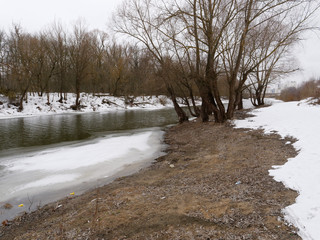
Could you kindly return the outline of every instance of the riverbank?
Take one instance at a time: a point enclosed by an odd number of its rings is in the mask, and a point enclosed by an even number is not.
[[[81,107],[78,111],[73,109],[76,99],[76,95],[72,93],[65,94],[65,99],[61,102],[59,102],[60,97],[58,93],[49,93],[49,105],[47,94],[40,96],[36,93],[27,93],[27,97],[23,104],[23,111],[19,110],[18,100],[12,100],[11,104],[8,97],[0,94],[0,119],[37,116],[71,113],[75,113],[106,112],[113,112],[121,110],[132,110],[143,109],[150,110],[170,108],[174,108],[171,99],[164,95],[155,96],[117,97],[112,96],[106,93],[95,94],[83,93],[80,94],[80,101]],[[243,104],[245,109],[254,107],[251,103],[250,99],[244,99]],[[180,98],[177,98],[178,103],[183,107],[187,106],[184,100]],[[272,104],[277,101],[274,99],[265,99],[266,104]],[[201,106],[201,99],[197,97],[195,101],[197,105]],[[227,100],[223,100],[224,103],[227,103]],[[192,105],[191,100],[189,105]]]
[[[81,108],[75,111],[73,108],[76,100],[76,95],[72,93],[65,94],[65,99],[61,102],[59,102],[60,97],[58,93],[50,93],[48,99],[47,94],[40,96],[36,93],[28,93],[26,99],[23,104],[23,110],[19,112],[19,105],[16,100],[12,100],[11,104],[8,98],[0,94],[0,119],[22,117],[47,115],[69,113],[103,112],[131,109],[131,110],[140,109],[148,109],[150,110],[154,109],[173,108],[172,102],[168,97],[163,95],[157,96],[142,96],[126,98],[124,97],[115,97],[105,93],[97,94],[94,95],[86,93],[80,93],[80,100]],[[182,99],[178,99],[179,103],[183,105],[184,104]]]
[[[168,145],[168,154],[158,159],[152,166],[128,177],[119,178],[112,183],[79,196],[70,197],[44,207],[34,213],[23,215],[7,226],[1,228],[0,236],[4,239],[189,239],[301,239],[295,234],[295,229],[285,224],[281,210],[295,201],[297,193],[287,189],[280,183],[274,181],[267,171],[275,165],[283,165],[289,157],[294,157],[296,152],[286,138],[282,139],[277,135],[273,134],[266,136],[259,130],[248,132],[242,129],[235,129],[227,124],[201,123],[189,122],[171,128],[166,132],[165,141]]]

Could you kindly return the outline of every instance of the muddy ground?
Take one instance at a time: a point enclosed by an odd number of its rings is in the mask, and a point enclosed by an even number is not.
[[[35,212],[18,217],[13,223],[0,229],[0,239],[159,239],[269,239],[300,239],[293,228],[286,225],[280,210],[296,201],[297,193],[287,189],[282,184],[275,181],[267,174],[272,165],[283,165],[289,157],[293,157],[296,153],[292,146],[287,144],[288,139],[280,139],[278,135],[264,135],[259,131],[249,131],[233,128],[228,124],[221,124],[192,122],[174,126],[166,132],[165,141],[168,145],[168,154],[160,158],[151,166],[131,176],[118,179],[106,186],[94,190],[80,196],[70,197],[46,206]]]

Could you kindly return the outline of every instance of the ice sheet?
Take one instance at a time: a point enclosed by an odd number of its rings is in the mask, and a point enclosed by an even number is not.
[[[37,196],[38,201],[45,202],[50,202],[51,197],[57,198],[52,192],[57,193],[60,197],[67,196],[70,191],[75,191],[78,195],[77,189],[85,190],[100,185],[119,172],[134,164],[150,162],[161,154],[163,147],[162,141],[163,133],[159,128],[155,128],[120,134],[115,134],[88,141],[79,142],[65,147],[58,147],[48,150],[32,152],[25,156],[12,157],[4,159],[0,159],[2,166],[0,177],[0,205],[8,202],[25,201],[29,198],[33,198]]]
[[[34,154],[18,159],[7,160],[7,169],[10,171],[19,171],[23,172],[38,171],[55,172],[68,170],[72,170],[85,167],[103,162],[111,162],[119,158],[123,158],[131,152],[136,152],[138,153],[146,151],[151,148],[147,141],[152,136],[152,132],[147,132],[145,133],[137,134],[130,136],[107,137],[107,139],[103,139],[81,146],[74,146],[57,149],[49,151],[45,151]]]

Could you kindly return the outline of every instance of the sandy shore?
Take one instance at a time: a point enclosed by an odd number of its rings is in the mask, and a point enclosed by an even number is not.
[[[287,189],[282,184],[275,181],[267,174],[272,165],[283,165],[289,157],[293,157],[296,153],[292,146],[285,144],[289,139],[280,139],[277,134],[265,136],[259,131],[248,131],[241,129],[234,129],[228,124],[201,123],[194,122],[178,125],[169,129],[164,139],[168,145],[168,154],[160,158],[151,166],[133,175],[117,179],[112,183],[79,196],[70,197],[48,205],[32,213],[17,218],[7,226],[1,226],[0,239],[189,239],[300,239],[293,228],[286,225],[283,221],[281,210],[295,201],[297,193]]]

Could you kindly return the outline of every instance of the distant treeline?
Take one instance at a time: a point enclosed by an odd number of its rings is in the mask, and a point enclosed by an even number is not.
[[[115,96],[126,95],[142,95],[146,94],[153,95],[165,94],[166,92],[163,82],[158,79],[153,56],[146,50],[126,44],[119,44],[109,38],[105,32],[99,31],[87,31],[83,24],[79,23],[74,26],[74,31],[70,33],[55,23],[51,29],[34,34],[27,33],[19,26],[14,26],[9,33],[0,32],[0,48],[1,52],[0,71],[0,93],[7,95],[13,99],[17,97],[20,101],[20,108],[23,109],[23,98],[27,92],[37,92],[41,97],[44,93],[59,92],[62,102],[64,93],[71,92],[79,93],[83,92],[94,93],[109,93]]]

